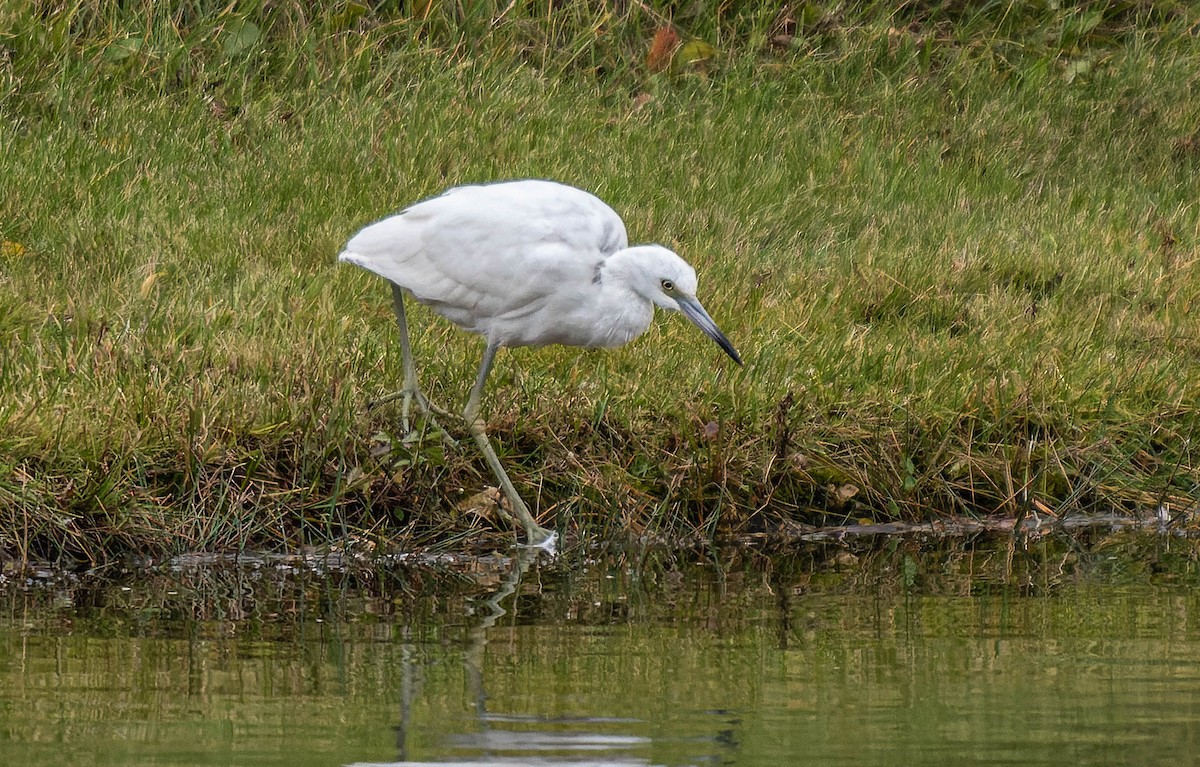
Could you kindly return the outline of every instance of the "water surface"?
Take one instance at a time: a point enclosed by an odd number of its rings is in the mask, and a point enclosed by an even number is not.
[[[1044,540],[1013,549],[1003,539],[947,544],[907,540],[853,549],[831,545],[772,555],[744,548],[716,552],[625,552],[594,558],[571,554],[552,564],[491,557],[335,569],[262,559],[245,568],[201,561],[146,572],[6,584],[0,604],[0,765],[320,765],[423,763],[620,765],[1183,764],[1200,752],[1200,643],[1195,542],[1181,539],[1113,537],[1090,541]]]

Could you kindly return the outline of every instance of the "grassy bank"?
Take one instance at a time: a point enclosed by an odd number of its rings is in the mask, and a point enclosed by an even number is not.
[[[349,534],[403,545],[452,544],[481,523],[459,504],[492,482],[470,444],[446,450],[434,434],[401,435],[397,410],[363,405],[398,386],[401,367],[385,284],[333,258],[360,225],[458,182],[545,176],[594,190],[624,215],[632,240],[664,242],[698,267],[703,301],[748,361],[740,371],[680,318],[660,318],[647,336],[615,353],[546,349],[502,353],[484,407],[514,480],[547,522],[591,536],[714,534],[854,520],[1109,510],[1189,512],[1200,493],[1200,335],[1195,314],[1200,298],[1200,43],[1182,5],[1086,4],[1033,17],[876,5],[836,12],[805,3],[788,16],[767,5],[677,22],[673,44],[660,10],[574,2],[550,15],[523,5],[464,15],[436,5],[423,14],[350,3],[324,11],[299,2],[206,9],[204,3],[151,4],[123,11],[98,2],[29,8],[0,2],[0,394],[0,550],[17,555],[105,559],[125,553],[318,543]],[[423,384],[437,402],[462,403],[481,352],[479,341],[420,311],[413,321]]]

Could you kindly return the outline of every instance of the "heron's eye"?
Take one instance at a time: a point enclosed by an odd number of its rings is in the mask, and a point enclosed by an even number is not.
[[[668,279],[663,279],[659,282],[661,286],[664,291],[669,293],[674,291],[675,287],[674,283]]]

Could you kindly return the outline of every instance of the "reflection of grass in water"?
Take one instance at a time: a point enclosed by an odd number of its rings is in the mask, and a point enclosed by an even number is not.
[[[367,552],[347,554],[337,548],[296,554],[186,555],[147,569],[120,572],[105,568],[81,575],[58,569],[26,584],[10,578],[0,590],[0,615],[29,621],[30,628],[45,629],[63,617],[83,618],[95,612],[116,623],[138,622],[151,634],[175,635],[185,623],[197,620],[222,637],[270,629],[272,638],[302,638],[307,630],[321,633],[320,621],[354,624],[401,620],[417,632],[440,623],[462,631],[452,641],[472,642],[477,629],[568,621],[588,626],[612,626],[640,622],[669,625],[678,621],[717,619],[731,626],[754,622],[766,611],[802,609],[808,599],[864,595],[901,599],[907,596],[995,595],[1046,597],[1091,584],[1133,590],[1160,585],[1184,588],[1200,585],[1195,540],[1096,527],[1074,535],[1046,534],[1015,539],[1005,533],[941,538],[928,535],[849,537],[842,540],[790,544],[775,551],[765,547],[615,549],[582,555],[578,550],[553,559],[541,554],[526,559],[492,554],[399,554],[380,559]]]
[[[147,9],[139,16],[79,2],[72,17],[35,18],[17,5],[2,11],[17,36],[3,40],[0,247],[0,549],[41,556],[278,546],[356,536],[405,546],[472,539],[477,516],[452,506],[490,481],[472,450],[444,450],[437,438],[398,435],[394,411],[364,413],[362,404],[399,383],[399,362],[385,289],[367,275],[334,268],[332,257],[358,225],[456,181],[549,175],[596,191],[625,216],[633,240],[662,240],[697,265],[707,306],[748,358],[745,371],[729,369],[685,322],[665,321],[619,353],[522,350],[502,355],[485,407],[517,484],[553,519],[592,538],[650,531],[672,538],[769,528],[781,520],[826,524],[851,519],[923,519],[941,515],[1188,507],[1198,481],[1190,440],[1197,428],[1196,305],[1197,100],[1187,91],[1199,52],[1171,18],[1154,19],[1153,36],[1131,31],[1128,18],[991,19],[987,14],[905,26],[863,18],[747,16],[681,32],[716,44],[715,59],[643,69],[657,20],[637,13],[593,25],[582,4],[552,18],[512,13],[476,48],[458,44],[489,19],[435,14],[422,22],[355,12],[310,19],[298,4],[257,19]],[[413,319],[423,382],[443,404],[466,396],[478,343],[422,312]]]
[[[1195,639],[1191,566],[1164,562],[1164,539],[1109,536],[1092,542],[1049,538],[1023,552],[1010,586],[982,589],[1002,567],[1003,539],[949,547],[895,538],[878,548],[805,547],[771,559],[743,548],[711,553],[717,564],[699,565],[704,553],[661,551],[590,561],[587,568],[538,568],[527,574],[501,620],[489,630],[481,668],[489,719],[480,721],[464,653],[483,604],[498,586],[446,578],[432,567],[424,589],[421,568],[319,574],[268,567],[239,570],[214,566],[141,574],[125,583],[100,585],[86,575],[61,592],[0,592],[0,655],[20,661],[0,664],[0,699],[21,698],[8,712],[1,754],[26,756],[19,749],[85,750],[98,763],[150,762],[175,749],[247,764],[279,751],[296,763],[389,763],[400,724],[412,759],[444,754],[462,733],[589,733],[648,738],[654,764],[697,764],[697,754],[736,750],[739,764],[780,764],[803,747],[850,762],[854,747],[870,757],[892,742],[912,751],[981,739],[989,755],[1016,742],[1027,754],[1093,735],[1097,717],[1120,734],[1129,716],[1164,729],[1161,741],[1178,749],[1178,731],[1192,732],[1179,690],[1194,693]],[[1181,583],[1157,589],[1135,579],[1113,583],[1101,565],[1112,555],[1127,562],[1156,559]],[[915,587],[899,582],[906,560],[919,572]],[[1055,717],[1083,721],[1092,730],[1058,727]],[[1148,695],[1164,707],[1144,720]],[[894,764],[882,757],[854,763]],[[505,569],[481,562],[491,575]]]

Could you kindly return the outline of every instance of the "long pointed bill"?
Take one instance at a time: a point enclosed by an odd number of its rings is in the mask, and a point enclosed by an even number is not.
[[[682,313],[725,351],[740,367],[743,363],[736,349],[712,319],[697,299],[691,298],[679,298],[677,302]]]

